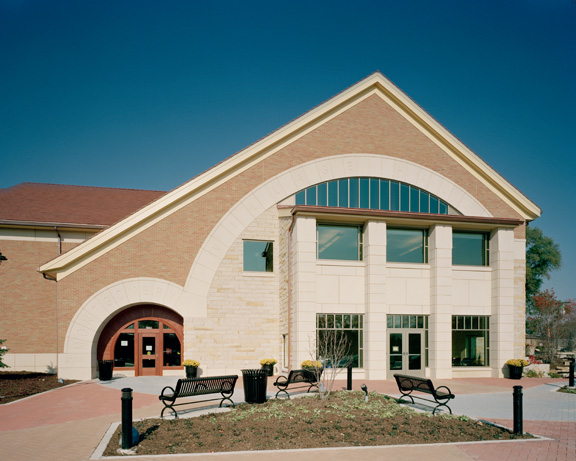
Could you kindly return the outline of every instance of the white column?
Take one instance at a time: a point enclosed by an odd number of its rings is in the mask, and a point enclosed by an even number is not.
[[[515,276],[514,267],[515,246],[513,229],[498,229],[492,236],[490,243],[490,265],[492,269],[492,281],[490,331],[490,365],[493,370],[493,376],[501,377],[505,362],[511,358],[515,358],[514,317],[514,280]]]
[[[429,320],[429,365],[431,377],[444,379],[452,377],[452,327],[451,323],[453,310],[452,295],[452,230],[451,226],[437,224],[432,228],[429,238],[429,261],[431,268],[431,285],[430,296],[431,314]]]
[[[310,343],[315,339],[316,325],[316,219],[312,217],[304,217],[296,216],[291,237],[292,267],[292,302],[291,361],[291,368],[299,368],[302,361],[311,359],[313,344]]]
[[[364,348],[364,367],[366,371],[366,379],[386,379],[387,345],[386,331],[387,319],[386,288],[386,223],[369,221],[365,226],[364,237],[365,286]]]

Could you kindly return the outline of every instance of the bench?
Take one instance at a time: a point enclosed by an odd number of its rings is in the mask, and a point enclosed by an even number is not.
[[[409,397],[414,405],[414,397],[437,404],[432,413],[434,414],[439,407],[446,407],[452,415],[452,411],[447,404],[448,401],[455,398],[448,387],[442,386],[435,388],[431,380],[426,378],[422,378],[413,376],[394,374],[399,390],[403,396],[397,402],[401,403],[404,401],[404,397]],[[414,396],[412,392],[420,392],[432,395],[434,400],[427,399],[419,396]]]
[[[168,408],[173,411],[177,419],[178,417],[177,411],[173,408],[176,406],[220,400],[220,408],[227,399],[235,407],[234,403],[230,398],[233,394],[238,375],[231,375],[227,376],[219,376],[182,379],[178,379],[175,390],[171,386],[167,386],[163,389],[159,398],[165,406],[161,413],[161,419]],[[207,395],[220,394],[220,396],[212,399],[188,401],[180,403],[176,403],[177,400],[188,397]]]
[[[290,397],[287,391],[287,388],[295,384],[291,389],[298,389],[308,387],[307,393],[309,392],[314,388],[318,389],[318,382],[324,369],[317,371],[306,369],[299,369],[297,370],[291,370],[288,376],[279,376],[273,384],[273,385],[279,389],[274,397],[277,398],[279,394],[284,393],[289,399]]]

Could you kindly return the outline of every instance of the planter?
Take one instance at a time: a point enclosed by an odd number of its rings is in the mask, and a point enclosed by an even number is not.
[[[509,364],[509,379],[521,379],[523,372],[523,367],[511,366]]]
[[[198,367],[189,366],[185,366],[186,376],[186,378],[196,378],[197,376],[198,371]]]
[[[266,372],[267,376],[273,376],[274,372],[274,365],[270,364],[265,364],[267,365],[262,365],[262,370]]]

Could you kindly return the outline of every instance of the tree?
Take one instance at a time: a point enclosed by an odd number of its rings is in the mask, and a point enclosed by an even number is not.
[[[533,296],[540,291],[544,278],[549,279],[551,271],[561,268],[561,253],[558,245],[554,242],[552,238],[545,236],[539,228],[535,227],[526,227],[526,301],[530,310],[533,304]]]
[[[544,347],[543,355],[547,362],[551,362],[556,355],[559,345],[559,341],[563,339],[570,340],[574,328],[576,316],[576,300],[561,301],[557,299],[553,290],[544,290],[544,291],[534,294],[532,300],[532,309],[527,320],[528,326],[541,341]]]
[[[1,346],[6,340],[4,339],[0,339],[0,368],[4,368],[9,367],[9,366],[3,363],[2,359],[3,355],[9,351],[9,349],[7,349]]]
[[[311,340],[311,351],[316,360],[323,364],[323,371],[321,376],[317,376],[319,383],[319,392],[321,399],[327,399],[331,393],[336,376],[344,369],[353,362],[353,357],[350,353],[351,345],[349,340],[344,332],[335,330],[322,330],[318,332],[315,343]],[[319,374],[319,370],[314,371]]]

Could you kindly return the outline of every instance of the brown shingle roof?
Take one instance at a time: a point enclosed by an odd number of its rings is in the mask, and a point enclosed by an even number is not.
[[[110,226],[131,214],[165,194],[167,192],[155,191],[123,189],[35,183],[22,183],[6,189],[0,189],[0,222],[13,221],[17,222],[63,224],[90,226]]]

